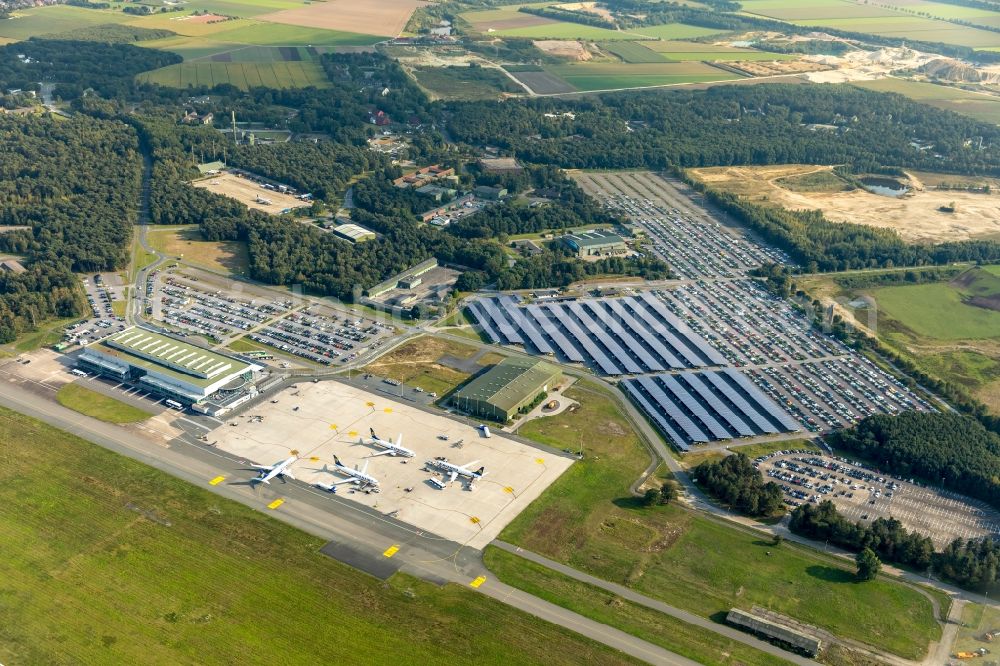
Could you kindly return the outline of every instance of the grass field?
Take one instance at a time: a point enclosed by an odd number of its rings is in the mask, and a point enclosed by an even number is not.
[[[727,638],[712,634],[677,619],[620,598],[603,590],[575,580],[495,547],[488,547],[484,556],[485,563],[502,581],[559,605],[692,659],[707,666],[777,666],[791,663]]]
[[[580,636],[543,622],[458,585],[437,586],[398,574],[384,584],[319,553],[323,542],[265,515],[13,412],[1,410],[0,441],[4,442],[5,463],[0,475],[0,537],[5,545],[0,567],[4,602],[0,607],[0,661],[10,664],[109,663],[179,664],[268,663],[308,664],[329,661],[332,646],[367,663],[637,663]]]
[[[648,29],[644,28],[642,35],[637,31],[621,31],[569,22],[560,22],[556,21],[537,25],[496,30],[493,34],[508,37],[517,37],[535,39],[579,39],[609,41],[616,40],[630,40],[643,39]]]
[[[148,232],[149,243],[155,249],[164,254],[183,258],[185,263],[231,274],[238,274],[247,271],[249,259],[245,243],[237,241],[203,241],[196,226],[157,228]]]
[[[727,46],[677,40],[663,40],[661,41],[652,41],[610,44],[605,47],[628,62],[665,62],[688,61],[770,61],[796,59],[796,55],[772,53],[753,49],[736,48]],[[647,57],[639,49],[659,55],[659,60],[639,60],[638,57]],[[616,50],[626,43],[631,49],[623,55]]]
[[[643,36],[663,40],[682,40],[708,36],[726,34],[727,31],[697,26],[688,25],[680,23],[672,23],[653,26],[644,26],[633,31]]]
[[[1000,338],[1000,312],[963,303],[963,296],[968,294],[968,290],[960,290],[943,283],[915,285],[886,287],[872,291],[877,303],[880,317],[887,316],[899,322],[919,335],[938,340],[968,340]]]
[[[189,15],[172,13],[142,17],[132,17],[128,24],[135,26],[148,28],[167,29],[182,36],[204,38],[214,38],[221,33],[235,30],[241,27],[257,26],[258,22],[248,19],[241,19],[213,22],[195,22]]]
[[[316,62],[279,62],[261,63],[239,62],[207,62],[202,61],[180,63],[137,75],[138,80],[178,88],[185,88],[189,86],[212,86],[224,83],[230,84],[244,90],[262,86],[272,88],[303,88],[313,86],[318,88],[329,87],[329,81],[323,69]]]
[[[854,190],[854,186],[830,170],[819,170],[776,179],[776,183],[782,187],[794,192],[818,192],[831,193]]]
[[[989,123],[1000,124],[1000,97],[974,93],[943,85],[893,78],[886,78],[877,80],[853,82],[855,86],[877,91],[898,93],[917,101],[939,108],[956,112]]]
[[[579,91],[603,90],[638,87],[659,86],[687,83],[725,80],[739,78],[735,75],[699,62],[640,64],[616,63],[574,63],[562,65],[545,65],[545,71],[560,78]]]
[[[257,23],[212,34],[214,40],[232,43],[268,46],[367,46],[382,40],[381,37],[339,31],[271,23]]]
[[[12,19],[0,20],[0,38],[18,41],[34,36],[66,32],[87,26],[110,23],[126,23],[134,17],[111,10],[96,10],[65,5],[55,5],[14,11]]]
[[[496,99],[503,93],[523,93],[524,89],[512,81],[500,70],[495,68],[443,67],[422,67],[413,69],[414,76],[420,85],[431,92],[434,96],[447,99],[468,100]]]
[[[952,652],[967,651],[974,651],[984,647],[995,652],[995,648],[988,642],[981,639],[985,633],[1000,631],[1000,610],[992,606],[986,606],[969,602],[963,609],[961,619],[962,625],[952,647]]]
[[[139,422],[150,418],[153,414],[100,393],[96,392],[74,383],[69,383],[58,390],[56,397],[58,402],[65,407],[108,423],[123,424]]]
[[[404,344],[366,366],[365,371],[384,377],[398,380],[409,386],[418,387],[443,397],[469,378],[471,374],[446,366],[438,361],[445,355],[463,359],[471,358],[477,350],[474,346],[428,337],[421,337]]]
[[[501,538],[569,564],[591,574],[635,589],[706,617],[716,618],[735,605],[746,609],[756,603],[842,635],[876,645],[911,659],[922,655],[930,641],[941,635],[929,602],[921,594],[896,583],[882,580],[862,585],[855,583],[853,572],[813,551],[786,544],[777,550],[755,532],[746,532],[674,506],[646,510],[628,495],[628,488],[649,463],[649,455],[613,400],[599,388],[583,383],[567,389],[567,396],[582,402],[578,410],[526,423],[518,433],[557,448],[584,447],[585,458],[573,466],[501,534]]]
[[[12,343],[1,347],[9,352],[21,353],[52,345],[58,342],[62,339],[65,327],[79,320],[79,318],[53,318],[41,321],[36,330],[25,333]],[[0,351],[0,356],[5,355]]]

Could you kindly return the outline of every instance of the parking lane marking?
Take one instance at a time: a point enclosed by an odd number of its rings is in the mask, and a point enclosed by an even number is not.
[[[389,558],[393,557],[401,548],[397,545],[392,545],[382,553],[384,557]]]
[[[217,485],[222,482],[225,478],[226,477],[219,475],[221,476],[217,476],[209,481],[209,484],[213,486]]]
[[[485,576],[479,576],[469,583],[470,587],[474,588],[478,588],[487,580]]]
[[[283,498],[278,498],[267,505],[267,509],[275,509],[281,506],[285,501]]]

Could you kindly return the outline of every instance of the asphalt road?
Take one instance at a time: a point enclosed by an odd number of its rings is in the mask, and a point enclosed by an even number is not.
[[[160,443],[121,427],[87,418],[56,404],[45,388],[2,382],[0,386],[0,405],[28,415],[162,471],[260,511],[271,513],[273,517],[351,551],[350,563],[371,573],[386,573],[383,560],[391,558],[401,571],[438,583],[450,582],[473,587],[482,593],[535,616],[574,631],[653,665],[692,666],[697,663],[640,639],[550,603],[495,580],[482,564],[480,552],[421,531],[360,505],[297,482],[250,486],[248,480],[256,474],[241,461],[186,437]],[[274,509],[267,508],[280,498],[283,502]],[[220,476],[226,477],[213,486],[208,483]],[[399,549],[387,556],[393,546]]]

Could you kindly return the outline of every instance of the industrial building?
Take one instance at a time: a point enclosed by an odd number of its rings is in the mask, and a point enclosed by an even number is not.
[[[339,237],[356,244],[376,239],[376,233],[359,225],[350,223],[345,223],[337,226],[332,229],[333,233]]]
[[[79,358],[80,365],[99,374],[132,384],[185,405],[191,405],[208,400],[220,392],[237,392],[252,384],[254,376],[263,367],[202,348],[176,338],[135,326],[86,346]]]
[[[413,283],[413,278],[416,278],[438,267],[438,263],[435,258],[431,258],[401,273],[386,281],[372,287],[368,289],[366,295],[370,298],[376,298],[392,290],[400,287],[400,282]]]
[[[561,373],[557,367],[544,361],[518,358],[506,358],[455,392],[451,398],[451,404],[467,413],[499,422],[507,422],[540,396],[546,393],[561,380]]]
[[[625,254],[628,250],[626,243],[622,237],[606,229],[598,229],[590,231],[584,231],[563,236],[562,239],[580,258],[605,256]]]

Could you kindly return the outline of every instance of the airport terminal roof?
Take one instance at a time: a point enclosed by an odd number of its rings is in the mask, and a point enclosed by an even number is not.
[[[232,376],[255,369],[254,365],[144,328],[130,327],[121,332],[89,345],[88,348],[119,359],[132,365],[170,376],[197,386],[204,387],[211,385],[223,378]]]
[[[517,405],[526,397],[530,397],[538,391],[541,386],[547,384],[560,375],[559,368],[545,361],[509,357],[497,364],[456,391],[453,397],[458,400],[478,400],[490,403],[502,409],[510,409]]]

